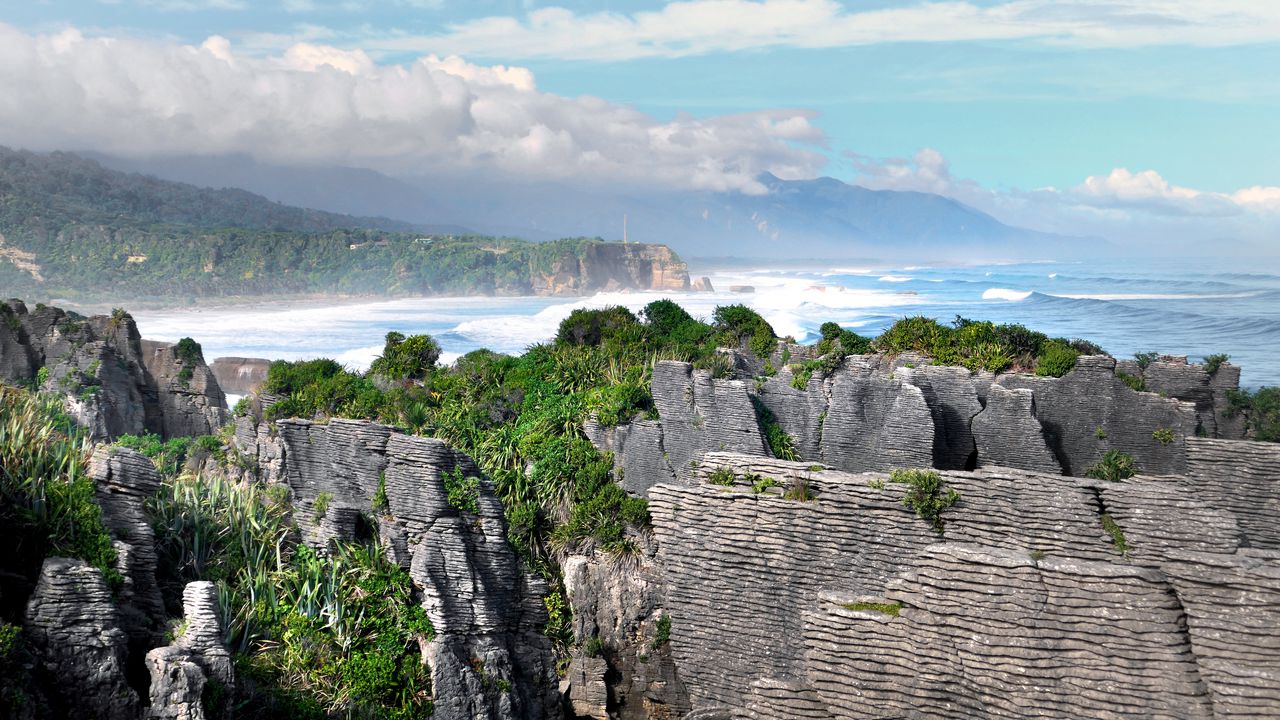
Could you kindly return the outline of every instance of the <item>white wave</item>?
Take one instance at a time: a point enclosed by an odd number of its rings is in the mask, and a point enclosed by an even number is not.
[[[1255,297],[1260,293],[1256,292],[1247,292],[1245,293],[1223,294],[1193,294],[1159,293],[1067,294],[1053,294],[1052,297],[1068,299],[1079,299],[1113,301],[1136,300],[1174,300],[1197,299],[1237,299]]]
[[[332,358],[348,369],[362,372],[367,370],[373,361],[382,354],[384,345],[380,344],[344,350]]]
[[[914,278],[910,276],[894,275],[885,275],[878,278],[879,281],[897,283],[912,281]]]
[[[1048,278],[1052,279],[1056,279],[1058,277],[1058,273],[1055,272],[1053,273],[1048,274]]]
[[[1023,301],[1033,293],[1030,291],[1021,291],[1003,288],[989,288],[983,292],[982,299],[987,300],[1003,300],[1013,302]]]

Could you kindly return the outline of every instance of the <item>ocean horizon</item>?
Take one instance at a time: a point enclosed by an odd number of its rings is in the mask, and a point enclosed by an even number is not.
[[[761,313],[780,334],[804,343],[817,341],[819,325],[832,320],[863,335],[875,336],[904,316],[925,315],[947,323],[957,316],[1003,323],[1020,323],[1053,336],[1090,339],[1118,358],[1149,351],[1186,356],[1194,363],[1211,354],[1225,353],[1242,369],[1241,386],[1253,388],[1280,384],[1280,361],[1275,352],[1280,332],[1280,269],[1247,267],[1230,260],[1159,260],[1148,262],[1034,262],[957,266],[882,266],[833,263],[832,267],[691,270],[694,276],[708,275],[716,291],[711,293],[606,292],[584,297],[427,297],[286,306],[153,309],[134,312],[142,337],[172,342],[189,335],[202,344],[206,359],[234,356],[295,360],[329,356],[353,369],[364,369],[381,352],[384,334],[393,330],[408,334],[429,333],[441,344],[445,363],[479,347],[510,354],[553,338],[559,323],[575,309],[620,305],[636,311],[654,300],[669,296],[696,316],[709,317],[716,306],[741,302]],[[730,291],[744,285],[751,291]]]

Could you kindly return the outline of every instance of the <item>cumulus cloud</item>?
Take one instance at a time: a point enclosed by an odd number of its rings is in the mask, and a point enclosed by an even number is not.
[[[240,54],[226,38],[212,37],[198,47],[115,37],[88,37],[73,29],[51,35],[31,35],[0,23],[0,143],[36,149],[88,149],[126,156],[243,153],[267,162],[350,164],[394,173],[488,171],[539,178],[656,185],[669,187],[764,192],[756,177],[766,170],[782,177],[811,177],[821,169],[826,159],[810,148],[825,141],[806,111],[775,110],[707,118],[678,117],[664,122],[631,108],[590,97],[568,98],[540,91],[532,73],[525,68],[470,64],[456,57],[426,56],[407,64],[378,65],[364,52],[301,42],[276,55]]]
[[[523,17],[494,16],[453,24],[443,33],[432,35],[383,34],[365,38],[364,43],[380,51],[420,51],[423,47],[462,55],[513,58],[552,58],[613,61],[652,57],[676,57],[770,47],[826,48],[880,43],[1020,40],[1094,47],[1127,47],[1153,45],[1227,46],[1280,40],[1280,3],[1251,0],[1007,0],[983,3],[953,0],[913,3],[906,7],[856,10],[834,0],[685,0],[667,3],[658,10],[627,14],[614,12],[577,13],[557,6],[528,11]]]
[[[1013,225],[1069,235],[1095,235],[1113,238],[1125,244],[1151,242],[1182,244],[1202,252],[1201,241],[1210,237],[1241,238],[1273,247],[1275,234],[1280,228],[1280,187],[1256,186],[1229,193],[1207,191],[1175,185],[1153,170],[1134,172],[1124,168],[1085,178],[1079,185],[1064,189],[1049,187],[1030,190],[992,190],[971,179],[954,176],[944,155],[927,147],[911,158],[876,158],[846,153],[857,174],[856,183],[870,188],[932,192],[956,199]]]

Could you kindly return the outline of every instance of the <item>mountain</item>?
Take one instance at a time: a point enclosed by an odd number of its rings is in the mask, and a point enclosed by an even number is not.
[[[266,166],[243,157],[198,158],[186,157],[143,161],[103,158],[103,162],[115,167],[213,187],[244,187],[277,201],[362,215],[380,215],[410,222],[448,222],[485,233],[541,240],[573,236],[622,237],[625,215],[629,239],[666,244],[688,257],[818,258],[880,257],[917,260],[1047,258],[1097,247],[1101,241],[1053,235],[1006,225],[986,213],[944,196],[927,193],[869,189],[830,178],[790,181],[764,174],[760,179],[769,192],[761,195],[708,191],[616,190],[552,182],[460,175],[393,178],[368,170]]]
[[[513,239],[458,234],[445,227],[287,206],[241,189],[209,189],[106,168],[96,162],[67,153],[37,154],[0,149],[0,293],[41,301],[57,298],[82,302],[133,300],[305,294],[404,295],[579,295],[607,289],[687,289],[687,267],[670,249],[659,245],[610,243],[583,238],[537,243]]]

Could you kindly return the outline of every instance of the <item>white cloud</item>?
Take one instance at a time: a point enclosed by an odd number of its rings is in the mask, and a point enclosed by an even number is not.
[[[1022,40],[1093,47],[1125,47],[1155,45],[1227,46],[1280,40],[1280,2],[1251,0],[1007,0],[992,3],[946,0],[875,10],[852,10],[836,0],[684,0],[665,4],[661,9],[627,14],[612,12],[577,13],[557,6],[528,11],[523,17],[493,16],[451,25],[446,32],[434,35],[377,34],[360,39],[370,51],[455,53],[469,56],[595,60],[623,60],[650,57],[674,57],[782,46],[820,48],[900,42],[925,42]]]
[[[1086,177],[1080,184],[1067,190],[1050,187],[1027,191],[1017,190],[999,191],[986,188],[974,180],[955,177],[942,154],[927,147],[911,158],[872,158],[848,153],[857,174],[856,183],[870,188],[930,192],[954,198],[1013,225],[1069,235],[1101,235],[1126,243],[1132,241],[1196,243],[1207,237],[1243,237],[1271,245],[1280,229],[1280,187],[1256,186],[1228,193],[1199,190],[1172,184],[1154,170],[1135,172],[1119,167],[1106,174]]]
[[[762,192],[756,177],[767,170],[783,177],[813,177],[826,159],[801,145],[821,144],[824,138],[804,111],[776,110],[707,118],[678,117],[664,122],[628,107],[590,97],[568,98],[539,91],[533,74],[524,68],[473,65],[455,57],[428,56],[400,65],[376,65],[363,51],[300,43],[277,55],[264,57],[237,53],[228,40],[214,36],[198,47],[107,37],[86,37],[74,29],[55,35],[29,35],[0,23],[0,143],[40,150],[85,149],[123,155],[244,153],[269,162],[341,164],[368,167],[392,173],[490,171],[533,178]]]

